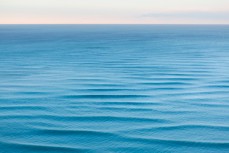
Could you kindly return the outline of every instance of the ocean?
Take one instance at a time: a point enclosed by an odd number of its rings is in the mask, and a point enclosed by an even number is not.
[[[229,25],[0,25],[0,153],[110,153],[229,153]]]

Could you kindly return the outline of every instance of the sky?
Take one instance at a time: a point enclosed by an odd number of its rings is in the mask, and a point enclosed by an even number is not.
[[[229,0],[0,0],[0,24],[229,24]]]

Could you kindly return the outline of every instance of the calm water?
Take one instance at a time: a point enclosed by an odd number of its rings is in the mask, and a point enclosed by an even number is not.
[[[229,153],[229,26],[163,25],[20,25],[0,25],[0,153],[76,153],[80,152],[105,153],[173,153],[177,152],[188,153]]]

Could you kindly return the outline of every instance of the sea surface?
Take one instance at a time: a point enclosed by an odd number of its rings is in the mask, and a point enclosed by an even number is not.
[[[0,153],[147,153],[229,153],[229,25],[0,25]]]

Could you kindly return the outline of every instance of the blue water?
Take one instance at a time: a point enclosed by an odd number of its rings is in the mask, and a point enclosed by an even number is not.
[[[103,153],[192,153],[229,153],[229,25],[223,25],[0,25],[0,153],[76,153],[80,152]]]

